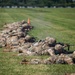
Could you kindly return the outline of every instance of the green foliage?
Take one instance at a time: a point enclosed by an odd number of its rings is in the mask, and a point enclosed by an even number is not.
[[[58,7],[59,5],[64,7],[68,5],[66,4],[69,4],[69,6],[75,7],[75,3],[74,5],[75,1],[71,0],[0,0],[0,6],[13,6],[11,5],[18,6],[33,6],[34,7],[35,6],[40,7],[49,6],[47,7],[56,6]]]

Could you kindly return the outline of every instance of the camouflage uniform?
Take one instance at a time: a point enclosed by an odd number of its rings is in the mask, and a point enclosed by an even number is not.
[[[52,48],[48,49],[48,52],[51,56],[54,55],[60,54],[65,52],[64,47],[62,45],[58,44],[56,44],[55,47],[50,47]]]

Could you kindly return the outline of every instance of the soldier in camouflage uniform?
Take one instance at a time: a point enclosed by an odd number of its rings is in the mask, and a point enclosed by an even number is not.
[[[72,54],[68,54],[70,55],[65,54],[55,55],[48,57],[50,58],[44,59],[32,59],[27,63],[30,64],[70,64],[71,65],[75,63],[75,54],[74,53]],[[22,61],[21,63],[26,64],[26,61]]]

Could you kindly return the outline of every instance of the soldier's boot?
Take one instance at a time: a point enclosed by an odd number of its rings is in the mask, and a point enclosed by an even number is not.
[[[28,60],[24,59],[19,63],[23,65],[24,64],[29,64],[30,62]]]

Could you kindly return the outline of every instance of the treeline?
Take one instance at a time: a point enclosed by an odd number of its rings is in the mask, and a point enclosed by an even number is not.
[[[29,6],[36,7],[46,7],[44,6],[50,7],[54,6],[59,7],[67,7],[68,6],[75,7],[75,0],[0,0],[0,6],[4,7],[5,6],[11,6],[9,7],[13,6],[17,6],[17,7],[21,6],[25,6],[25,7]]]

